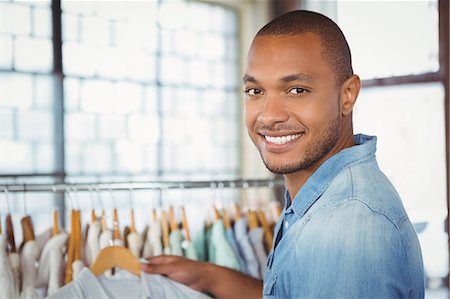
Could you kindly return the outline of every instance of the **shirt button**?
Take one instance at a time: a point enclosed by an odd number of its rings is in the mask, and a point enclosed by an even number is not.
[[[284,226],[285,226],[286,229],[290,228],[289,227],[289,223],[286,221]]]

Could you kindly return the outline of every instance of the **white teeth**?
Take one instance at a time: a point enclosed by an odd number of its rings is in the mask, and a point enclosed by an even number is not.
[[[291,141],[296,139],[302,135],[302,133],[299,133],[301,134],[282,136],[281,138],[280,136],[278,137],[265,136],[265,139],[269,142],[276,144],[284,144]]]

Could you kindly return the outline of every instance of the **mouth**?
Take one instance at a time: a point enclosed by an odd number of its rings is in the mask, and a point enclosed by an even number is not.
[[[297,139],[301,136],[303,135],[303,133],[299,133],[297,134],[285,135],[277,136],[263,135],[263,136],[267,142],[272,144],[279,145],[283,145],[296,140]]]

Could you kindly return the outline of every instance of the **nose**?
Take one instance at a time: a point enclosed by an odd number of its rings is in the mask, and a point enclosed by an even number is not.
[[[288,120],[289,116],[288,112],[284,106],[283,100],[279,96],[275,95],[267,95],[262,102],[262,107],[260,113],[258,114],[257,121],[264,126],[271,127],[278,123],[286,122]]]

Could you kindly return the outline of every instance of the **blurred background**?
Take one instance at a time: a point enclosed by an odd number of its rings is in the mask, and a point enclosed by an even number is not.
[[[233,0],[201,1],[164,0],[154,1],[1,1],[1,51],[0,55],[1,85],[0,185],[8,184],[153,180],[204,180],[272,177],[261,162],[243,127],[242,113],[243,105],[241,81],[248,47],[256,31],[274,17],[288,11],[303,8],[323,13],[338,23],[346,36],[352,51],[355,72],[363,79],[363,87],[354,112],[355,132],[378,136],[378,159],[380,166],[398,190],[421,241],[427,279],[427,298],[448,298],[448,282],[449,122],[449,0],[391,1],[298,0],[294,1]],[[2,218],[9,212],[18,219],[25,211],[32,215],[37,232],[51,226],[49,211],[55,206],[67,213],[74,201],[66,195],[50,192],[3,193],[0,197]],[[210,190],[176,190],[156,193],[151,191],[132,192],[132,206],[147,208],[149,201],[167,204],[189,200],[192,225],[206,214],[205,202],[219,196]],[[273,190],[264,189],[255,191],[222,190],[220,201],[233,201],[262,205],[280,195]],[[119,207],[119,213],[127,213],[130,208],[129,194],[99,192],[98,196],[105,206]],[[74,194],[78,208],[92,208],[91,192]],[[144,218],[145,209],[137,210],[137,219]]]

